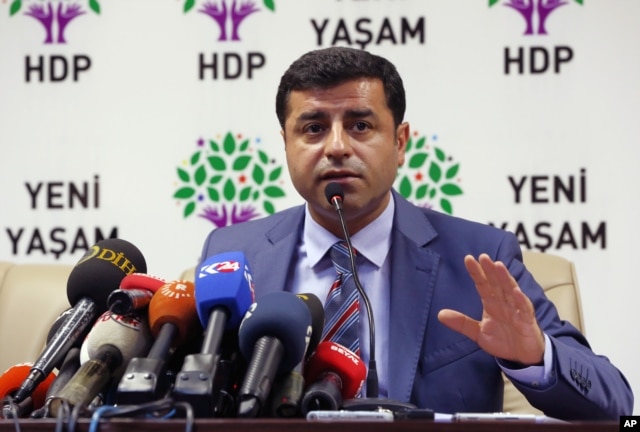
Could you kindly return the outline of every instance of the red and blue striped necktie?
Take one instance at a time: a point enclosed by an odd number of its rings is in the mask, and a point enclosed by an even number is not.
[[[336,278],[329,291],[325,304],[325,324],[322,339],[335,342],[347,348],[357,355],[360,356],[359,337],[359,297],[354,280],[347,248],[344,243],[335,243],[330,251],[330,257],[337,272]]]

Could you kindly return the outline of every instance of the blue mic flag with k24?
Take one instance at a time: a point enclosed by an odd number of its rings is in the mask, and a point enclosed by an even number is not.
[[[254,288],[250,269],[245,256],[242,252],[235,251],[218,254],[206,259],[199,267],[195,276],[195,295],[197,312],[203,327],[207,327],[211,313],[214,308],[224,307],[228,311],[227,329],[238,328],[245,313],[254,301]]]

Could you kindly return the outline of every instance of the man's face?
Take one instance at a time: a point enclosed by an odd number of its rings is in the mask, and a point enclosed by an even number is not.
[[[395,179],[398,167],[404,163],[405,148],[409,135],[409,126],[406,122],[395,128],[392,113],[386,103],[383,85],[380,80],[363,78],[346,82],[335,87],[291,92],[288,104],[288,114],[283,132],[288,167],[292,181],[299,194],[308,202],[311,214],[316,221],[340,237],[341,233],[336,212],[325,196],[325,186],[331,182],[340,183],[344,190],[344,213],[352,235],[373,220],[384,210],[390,198],[390,190]]]

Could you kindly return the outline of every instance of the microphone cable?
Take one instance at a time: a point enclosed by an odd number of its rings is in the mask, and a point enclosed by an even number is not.
[[[359,280],[355,263],[355,257],[343,213],[342,202],[344,199],[344,192],[342,187],[339,183],[333,182],[329,182],[325,189],[325,195],[327,199],[335,208],[338,214],[347,246],[354,280],[356,287],[365,306],[370,329],[369,334],[370,341],[369,354],[368,371],[366,379],[366,397],[351,399],[343,403],[343,409],[353,411],[359,410],[372,411],[383,409],[389,410],[395,413],[398,412],[417,409],[414,404],[401,402],[379,397],[379,385],[375,353],[375,333],[374,320],[370,301]]]
[[[98,432],[99,423],[102,418],[108,418],[124,416],[132,417],[141,416],[150,419],[168,419],[173,417],[179,409],[185,411],[186,422],[184,432],[193,432],[195,421],[194,412],[190,404],[169,398],[165,398],[154,401],[148,403],[132,405],[121,405],[117,406],[111,405],[105,405],[96,409],[92,415],[89,427],[88,432]],[[158,412],[167,412],[159,416]]]
[[[369,328],[369,356],[368,371],[366,382],[366,391],[367,397],[378,398],[379,388],[375,351],[375,327],[372,309],[370,301],[360,282],[355,261],[355,256],[344,216],[342,203],[344,199],[344,193],[342,187],[339,183],[329,182],[325,189],[325,195],[329,203],[333,205],[338,214],[348,251],[354,282],[364,304],[366,311]]]
[[[21,428],[19,418],[18,407],[11,396],[7,396],[2,400],[3,408],[3,416],[5,419],[10,418],[12,419],[16,432],[21,432]],[[6,414],[10,414],[9,416]]]

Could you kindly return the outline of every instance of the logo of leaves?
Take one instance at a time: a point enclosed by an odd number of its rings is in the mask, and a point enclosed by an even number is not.
[[[198,144],[202,148],[191,155],[190,159],[177,169],[179,185],[173,197],[184,203],[183,218],[190,217],[200,206],[203,212],[198,215],[209,220],[218,227],[243,222],[261,216],[256,206],[261,202],[262,210],[267,214],[273,214],[276,210],[273,200],[284,197],[285,193],[279,185],[283,167],[275,163],[264,151],[252,149],[247,138],[239,142],[230,132],[225,135],[221,145],[213,139],[207,142],[200,140]]]
[[[395,186],[402,196],[420,206],[432,208],[436,202],[440,209],[449,214],[453,214],[452,198],[463,193],[457,177],[460,165],[449,156],[440,148],[427,145],[427,138],[423,136],[414,141],[411,137],[407,143],[406,152],[406,164],[398,170]]]

